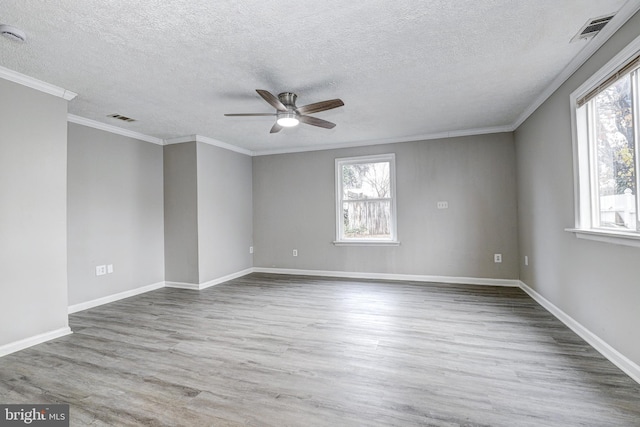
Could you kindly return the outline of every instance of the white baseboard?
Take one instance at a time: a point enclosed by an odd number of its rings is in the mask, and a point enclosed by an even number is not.
[[[166,287],[182,289],[198,290],[202,290],[207,288],[213,286],[247,275],[254,272],[254,268],[247,268],[247,269],[227,275],[199,284],[183,282],[177,282],[165,281],[165,285]]]
[[[0,357],[16,352],[41,343],[67,335],[72,334],[71,328],[67,327],[62,328],[40,334],[14,342],[0,346]]]
[[[253,272],[255,270],[252,268],[248,268],[235,273],[234,273],[200,284],[199,287],[200,290],[213,286],[247,275]]]
[[[165,282],[160,282],[115,294],[89,301],[72,305],[68,307],[68,314],[71,314],[99,306],[105,304],[134,296],[151,291],[161,288],[165,286]]]
[[[606,358],[637,382],[640,383],[640,366],[633,362],[616,350],[603,340],[574,319],[538,293],[523,282],[519,280],[519,286],[532,298],[583,339]]]
[[[420,275],[380,273],[333,271],[290,269],[253,267],[253,272],[264,273],[294,275],[303,275],[329,277],[346,278],[369,279],[403,281],[432,282],[438,283],[459,284],[484,285],[495,286],[516,287],[520,286],[520,280],[481,278],[446,276]]]
[[[182,289],[195,290],[199,290],[199,284],[189,283],[185,282],[181,282],[165,281],[164,283],[165,287],[172,288]]]

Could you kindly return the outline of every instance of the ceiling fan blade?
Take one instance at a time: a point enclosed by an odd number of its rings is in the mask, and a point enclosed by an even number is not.
[[[308,114],[315,113],[335,108],[340,107],[345,105],[341,99],[333,99],[316,103],[310,104],[300,107],[297,109],[300,114]]]
[[[279,132],[284,128],[281,126],[276,122],[273,126],[270,131],[270,133],[275,133]]]
[[[283,103],[276,97],[269,92],[265,90],[256,89],[256,92],[268,103],[279,111],[285,112],[288,110],[287,109]]]
[[[299,121],[307,124],[324,128],[329,129],[333,129],[336,125],[337,124],[331,122],[314,117],[310,116],[309,116],[302,115],[298,116]]]
[[[223,114],[226,116],[274,116],[277,114],[273,113],[240,113],[236,114]]]

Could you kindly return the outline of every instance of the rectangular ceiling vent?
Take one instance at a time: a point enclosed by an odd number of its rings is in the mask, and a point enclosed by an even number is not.
[[[113,118],[127,122],[133,122],[137,120],[118,114],[112,114],[107,116],[107,117]]]
[[[582,39],[586,39],[594,36],[603,29],[606,24],[611,21],[615,14],[608,14],[610,15],[603,16],[596,18],[588,20],[587,22],[570,41],[573,42]]]

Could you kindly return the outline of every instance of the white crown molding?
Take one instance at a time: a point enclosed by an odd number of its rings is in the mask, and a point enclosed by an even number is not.
[[[50,331],[7,344],[0,346],[0,357],[31,347],[35,345],[67,335],[72,334],[71,328],[65,327]]]
[[[107,124],[68,113],[67,118],[68,122],[86,126],[116,134],[160,145],[164,145],[164,141],[161,139],[137,132],[125,129],[112,125]]]
[[[68,314],[72,314],[81,311],[96,307],[101,305],[113,302],[162,288],[166,285],[164,282],[160,282],[115,294],[85,302],[69,306],[68,309]]]
[[[215,146],[242,154],[252,156],[253,152],[249,150],[230,144],[211,138],[199,135],[195,135],[196,141]]]
[[[297,269],[270,268],[254,267],[252,272],[261,273],[328,277],[366,279],[404,281],[430,282],[450,284],[460,284],[479,285],[513,287],[520,287],[520,280],[504,279],[482,278],[445,276],[400,274],[338,271],[309,270]]]
[[[211,138],[205,136],[197,135],[188,135],[188,136],[166,139],[164,141],[164,145],[169,145],[182,143],[189,142],[199,142],[207,144],[242,154],[250,156],[255,155],[252,151],[230,144]]]
[[[14,82],[30,88],[38,90],[42,92],[62,98],[69,101],[75,98],[77,94],[60,87],[48,83],[0,66],[0,78]]]
[[[603,340],[574,319],[538,293],[523,282],[519,281],[519,287],[544,308],[577,334],[596,350],[634,380],[640,384],[640,367],[625,356],[616,350]]]
[[[183,143],[192,142],[196,142],[197,136],[198,135],[187,135],[189,136],[176,137],[174,138],[164,139],[164,145],[170,145]]]
[[[515,130],[549,98],[565,82],[603,45],[640,9],[640,1],[636,0],[628,0],[621,8],[607,25],[597,34],[593,38],[588,40],[586,45],[579,53],[560,73],[552,82],[536,99],[518,118],[511,127]]]
[[[260,156],[277,154],[281,154],[338,149],[398,143],[424,141],[429,140],[478,135],[511,132],[516,129],[512,126],[500,126],[470,129],[435,133],[418,135],[402,138],[389,138],[374,140],[356,141],[336,144],[322,145],[316,145],[305,147],[298,147],[268,150],[253,151],[253,156]]]
[[[489,134],[503,133],[515,131],[515,127],[511,125],[506,125],[504,126],[499,126],[480,128],[464,130],[460,130],[447,132],[446,138],[450,138],[459,137]],[[426,139],[432,139],[431,137]]]
[[[469,136],[488,134],[511,132],[516,129],[511,126],[501,126],[426,134],[402,138],[391,138],[375,140],[368,140],[326,145],[317,145],[305,147],[297,147],[269,150],[253,151],[229,144],[215,139],[200,135],[190,135],[166,139],[161,139],[140,133],[71,114],[68,114],[68,121],[74,123],[149,142],[160,145],[170,145],[191,142],[200,142],[249,156],[258,156],[327,150],[400,143]]]

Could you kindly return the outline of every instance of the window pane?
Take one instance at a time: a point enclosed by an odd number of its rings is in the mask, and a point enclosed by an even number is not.
[[[391,204],[390,200],[379,200],[375,201],[344,201],[343,203],[344,238],[349,239],[389,239],[391,236]]]
[[[596,212],[595,225],[601,227],[636,230],[636,195],[635,144],[634,137],[631,75],[627,75],[599,94],[593,101],[595,115],[596,157],[595,191],[599,207]]]
[[[342,170],[343,196],[343,200],[359,200],[385,198],[390,198],[390,181],[389,162],[377,162],[375,163],[366,163],[343,165]]]

